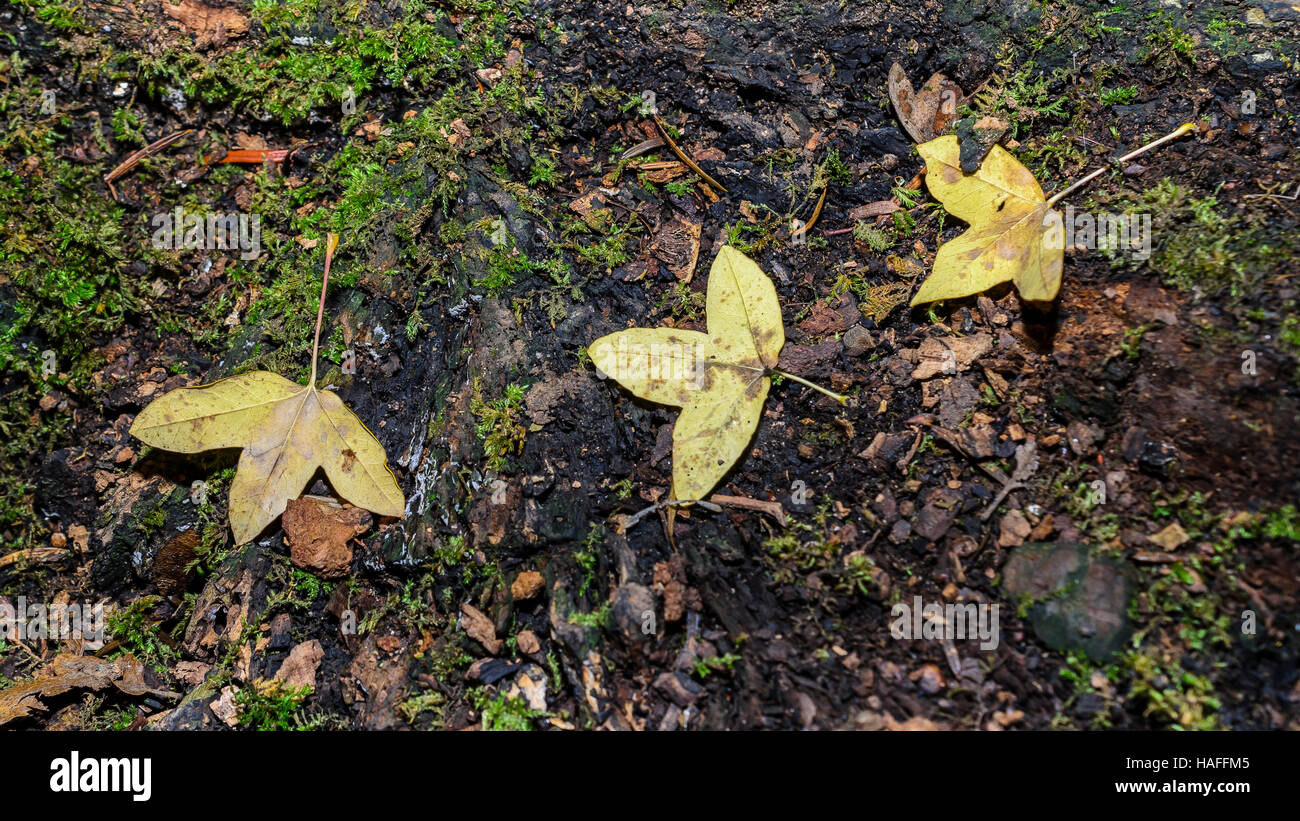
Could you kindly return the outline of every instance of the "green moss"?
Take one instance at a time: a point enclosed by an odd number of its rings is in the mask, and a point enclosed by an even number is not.
[[[706,295],[691,288],[689,284],[684,282],[677,282],[674,286],[665,291],[658,302],[657,309],[661,311],[667,309],[677,321],[694,321],[703,316],[706,302]]]
[[[355,22],[359,8],[351,4],[319,4],[310,1],[285,4],[262,2],[255,4],[253,18],[268,35],[264,41],[235,49],[211,61],[182,45],[156,54],[140,55],[138,72],[150,96],[163,96],[168,88],[180,88],[186,97],[211,105],[226,105],[261,117],[270,116],[287,125],[303,122],[314,109],[339,111],[346,97],[352,96],[359,112],[364,110],[364,94],[378,87],[400,84],[412,90],[427,89],[501,57],[509,24],[522,13],[520,4],[502,5],[484,0],[453,2],[446,8],[430,8],[422,2],[408,4],[404,15],[383,28]],[[318,33],[318,21],[335,29],[330,37]],[[309,44],[294,44],[294,36],[311,36]],[[453,26],[450,14],[463,19]]]
[[[524,392],[523,386],[511,384],[506,387],[505,395],[495,400],[487,401],[482,397],[480,380],[476,379],[474,383],[474,392],[470,407],[471,411],[477,418],[476,431],[482,440],[489,468],[496,471],[502,470],[510,454],[522,452],[527,431],[520,421]]]
[[[575,551],[573,555],[575,561],[582,571],[582,581],[579,587],[578,594],[579,598],[583,597],[591,587],[595,580],[597,572],[601,564],[602,556],[601,550],[605,537],[605,528],[594,521],[590,526],[587,534],[579,550]],[[577,620],[572,623],[582,623]]]
[[[1251,44],[1245,32],[1246,24],[1243,20],[1230,19],[1215,17],[1208,21],[1205,27],[1205,31],[1209,45],[1218,54],[1223,57],[1235,56],[1245,53]]]
[[[315,575],[291,566],[286,558],[278,556],[268,576],[268,582],[275,588],[267,597],[266,612],[272,612],[282,607],[292,610],[308,610],[328,589],[326,583]]]
[[[1288,316],[1283,320],[1279,329],[1278,338],[1286,347],[1291,356],[1300,358],[1300,317]]]
[[[299,728],[295,714],[302,703],[312,691],[311,687],[294,688],[285,686],[280,682],[275,682],[263,689],[251,685],[243,688],[236,694],[235,701],[238,708],[238,722],[240,726],[260,731],[285,731]]]
[[[821,170],[829,181],[841,185],[846,185],[852,182],[852,170],[842,159],[838,150],[831,150],[827,155],[820,167]]]
[[[522,698],[511,698],[501,694],[494,697],[480,691],[474,694],[477,708],[481,711],[482,731],[527,731],[533,729],[533,720],[546,714],[532,710]]]
[[[498,246],[490,251],[485,275],[476,283],[485,288],[490,296],[496,297],[516,283],[520,277],[529,275],[533,267],[529,260],[515,249]]]
[[[1153,250],[1147,264],[1168,284],[1198,297],[1224,296],[1232,303],[1255,294],[1272,274],[1277,265],[1300,252],[1300,240],[1273,230],[1244,216],[1227,214],[1215,196],[1196,197],[1168,177],[1132,198],[1123,210],[1130,214],[1152,214]],[[1118,251],[1109,251],[1114,265],[1139,265]]]
[[[85,15],[84,4],[78,0],[9,0],[10,4],[17,6],[34,15],[39,22],[54,30],[72,33],[86,32],[92,30],[92,25]]]
[[[995,75],[968,105],[959,107],[959,115],[980,117],[991,116],[1005,120],[1009,125],[1009,136],[1018,140],[1023,131],[1040,120],[1067,117],[1068,97],[1056,95],[1051,89],[1054,84],[1062,79],[1062,69],[1057,69],[1050,75],[1045,75],[1034,61],[1027,61],[1018,70],[1003,78]]]
[[[853,227],[853,236],[855,241],[863,243],[871,250],[879,253],[888,250],[894,243],[893,237],[888,233],[863,220],[858,220]]]
[[[605,603],[594,610],[586,613],[574,611],[569,614],[568,621],[572,624],[591,629],[608,629],[612,624],[612,612],[609,604]]]
[[[593,241],[583,242],[575,240],[570,243],[570,247],[580,261],[598,268],[608,271],[627,263],[630,258],[626,248],[628,240],[635,229],[641,223],[630,220],[628,223]]]
[[[877,588],[877,577],[880,571],[873,560],[864,554],[856,552],[845,557],[844,570],[841,586],[849,591],[865,596],[871,595]]]
[[[1265,537],[1275,539],[1284,539],[1300,543],[1300,516],[1295,505],[1287,504],[1272,512],[1265,514],[1261,523],[1259,532]]]
[[[1143,40],[1144,46],[1139,60],[1164,71],[1185,73],[1193,61],[1193,51],[1196,44],[1194,38],[1175,22],[1166,10],[1160,9],[1147,16],[1150,30]]]
[[[413,724],[420,715],[427,713],[432,714],[434,723],[440,723],[446,698],[443,694],[435,691],[429,691],[405,700],[398,705],[398,709],[409,723]]]
[[[128,222],[124,210],[97,193],[98,175],[90,168],[78,167],[46,154],[38,165],[39,171],[25,178],[0,166],[0,225],[4,226],[0,247],[0,283],[8,279],[15,293],[0,310],[0,369],[25,371],[33,381],[42,381],[43,350],[53,350],[54,380],[84,384],[93,365],[91,334],[117,328],[136,299],[126,278],[122,225]]]
[[[149,620],[148,612],[162,600],[156,596],[143,596],[124,609],[120,609],[107,616],[106,629],[109,636],[120,644],[120,651],[114,655],[128,653],[161,672],[179,659],[179,653],[163,636],[157,625]]]
[[[712,656],[696,660],[694,671],[699,678],[706,678],[716,672],[730,672],[736,662],[742,660],[739,655],[729,653],[722,656]]]
[[[1118,87],[1104,89],[1099,96],[1099,100],[1104,106],[1126,105],[1130,103],[1138,97],[1138,89],[1134,86]]]
[[[534,154],[532,158],[533,162],[528,181],[529,185],[544,185],[553,188],[559,180],[556,160],[548,155],[540,155]]]
[[[841,552],[841,546],[829,537],[829,500],[824,500],[810,519],[800,518],[789,521],[784,531],[765,540],[763,544],[765,557],[772,580],[782,584],[800,583],[809,573],[831,571],[841,564],[838,560]]]
[[[1129,695],[1143,706],[1143,714],[1167,723],[1174,729],[1191,730],[1213,730],[1222,729],[1217,712],[1221,704],[1208,677],[1187,671],[1177,657],[1170,651],[1153,648],[1127,653],[1122,661],[1133,677]]]
[[[439,544],[431,553],[431,559],[439,572],[445,572],[447,568],[463,565],[471,555],[467,540],[463,535],[458,534],[449,537],[446,541]]]

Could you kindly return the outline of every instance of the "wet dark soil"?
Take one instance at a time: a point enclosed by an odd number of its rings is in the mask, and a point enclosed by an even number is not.
[[[286,726],[337,728],[832,729],[1295,728],[1299,680],[1296,645],[1300,395],[1293,259],[1300,136],[1292,107],[1299,14],[1277,2],[1192,6],[976,2],[636,5],[595,0],[508,8],[363,3],[356,19],[381,27],[416,18],[461,47],[445,74],[378,79],[345,129],[335,101],[283,120],[201,72],[241,47],[270,58],[289,36],[345,41],[352,31],[326,3],[298,15],[287,31],[187,28],[151,3],[82,11],[87,28],[62,28],[25,5],[12,6],[0,50],[12,127],[44,135],[28,89],[57,88],[61,117],[44,146],[10,139],[2,161],[15,180],[37,180],[82,167],[98,209],[114,201],[102,177],[138,147],[111,136],[124,99],[147,141],[188,128],[196,133],[115,181],[125,302],[118,323],[74,334],[30,324],[17,332],[26,348],[74,354],[80,371],[48,378],[19,355],[7,359],[5,423],[27,430],[4,479],[31,490],[6,497],[5,555],[52,545],[67,551],[0,567],[5,598],[104,600],[120,614],[101,654],[142,655],[152,680],[185,696],[171,704],[106,693],[70,693],[18,725],[191,729],[259,726],[247,704],[302,645],[320,647],[311,695],[290,701]],[[294,568],[278,522],[248,546],[230,545],[224,498],[236,452],[184,456],[146,449],[126,433],[136,412],[165,391],[260,367],[305,377],[325,228],[344,232],[326,312],[326,378],[382,442],[408,501],[407,515],[359,538],[345,578],[322,580]],[[1155,211],[1152,260],[1134,263],[1083,248],[1068,254],[1060,299],[1050,306],[1023,304],[1009,288],[928,309],[905,305],[959,221],[937,218],[916,178],[923,164],[887,100],[886,77],[897,60],[917,85],[936,70],[1016,123],[1005,141],[1052,192],[1125,151],[1191,120],[1199,131],[1105,175],[1075,201],[1078,209]],[[708,264],[727,241],[743,247],[775,281],[787,329],[783,367],[854,397],[848,408],[788,380],[773,387],[752,446],[715,492],[752,503],[648,516],[621,533],[619,520],[667,498],[675,410],[641,401],[595,374],[583,349],[601,335],[636,325],[701,329]],[[1078,543],[1123,562],[1137,592],[1122,613],[1132,637],[1104,659],[1044,642],[1000,578],[1009,554],[1025,542]],[[158,253],[142,225],[180,203],[221,212],[262,210],[265,256],[247,265],[221,249]],[[890,631],[894,606],[923,603],[1000,605],[1000,639],[901,639]],[[682,147],[725,192],[687,172],[659,181],[636,161],[674,161],[665,145],[620,164],[620,154],[660,135],[642,92]],[[18,682],[69,645],[46,639],[0,646],[0,676]],[[239,144],[298,149],[278,168],[205,164]],[[901,195],[907,218],[863,221],[889,243],[874,248],[850,212]],[[1024,443],[1035,443],[1038,469],[984,518]],[[0,279],[0,321],[13,322],[28,284]],[[934,345],[956,351],[956,369],[920,375]],[[154,60],[182,65],[182,110]],[[194,562],[177,562],[175,539],[199,533]],[[816,215],[805,243],[792,242],[790,219]],[[58,229],[31,224],[32,242],[59,243]],[[368,200],[362,172],[394,182]],[[355,374],[338,368],[344,348],[357,353]],[[9,245],[24,225],[13,211],[5,227]],[[243,3],[210,4],[250,19]],[[1155,197],[1166,178],[1182,193]],[[321,475],[308,492],[331,494]]]

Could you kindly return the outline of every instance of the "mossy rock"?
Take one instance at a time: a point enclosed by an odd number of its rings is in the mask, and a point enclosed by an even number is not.
[[[1017,598],[1032,602],[1028,614],[1033,631],[1046,644],[1056,651],[1080,651],[1098,662],[1110,658],[1126,643],[1133,631],[1126,612],[1133,593],[1133,581],[1127,566],[1111,557],[1094,554],[1090,546],[1079,543],[1028,543],[1014,550],[1003,567],[1002,587]]]

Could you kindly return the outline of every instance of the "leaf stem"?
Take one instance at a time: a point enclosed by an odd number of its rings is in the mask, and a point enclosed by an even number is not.
[[[333,253],[337,247],[339,239],[338,234],[328,233],[325,254],[325,265],[314,335],[311,364],[311,375],[309,386],[312,390],[316,386],[319,339],[323,321],[323,313],[330,270]]]
[[[814,383],[780,369],[772,369],[774,373],[811,388],[837,401],[842,405],[847,405],[848,398],[846,396],[833,392]]]
[[[1117,159],[1115,163],[1124,163],[1165,143],[1179,138],[1196,129],[1195,123],[1187,122],[1174,131],[1139,148]],[[1072,185],[1047,200],[1049,208],[1069,194],[1085,185],[1109,169],[1109,165],[1095,170]]]

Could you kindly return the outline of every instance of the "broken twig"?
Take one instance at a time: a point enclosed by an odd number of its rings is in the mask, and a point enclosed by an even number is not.
[[[115,190],[112,185],[112,181],[119,178],[136,166],[144,159],[155,154],[193,132],[193,129],[185,129],[162,138],[135,152],[111,171],[103,178],[114,200],[118,199]]]
[[[670,136],[666,125],[659,116],[655,115],[654,120],[662,135],[664,140],[677,157],[690,169],[698,175],[711,186],[724,193],[728,193],[726,189],[698,166],[695,162],[680,149]]]

